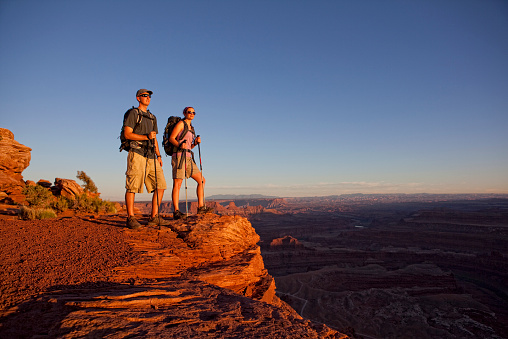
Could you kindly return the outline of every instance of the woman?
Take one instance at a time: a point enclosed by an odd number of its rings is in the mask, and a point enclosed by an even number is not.
[[[184,118],[176,124],[169,138],[170,143],[174,145],[177,149],[172,156],[173,180],[172,199],[174,208],[173,219],[182,219],[185,215],[179,211],[179,194],[182,183],[185,177],[194,179],[197,183],[197,187],[196,192],[198,200],[198,214],[210,212],[211,208],[204,207],[204,191],[205,179],[202,175],[193,159],[193,154],[191,150],[201,142],[201,137],[195,137],[194,129],[191,123],[194,118],[196,113],[193,107],[185,107],[183,111]]]

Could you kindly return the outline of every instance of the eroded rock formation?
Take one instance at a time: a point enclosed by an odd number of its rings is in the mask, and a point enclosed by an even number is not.
[[[0,128],[0,202],[13,203],[19,203],[24,201],[24,197],[21,192],[25,184],[21,173],[28,167],[31,159],[31,148],[25,146],[14,140],[14,134],[10,131],[8,129]]]
[[[0,272],[0,288],[3,305],[13,305],[13,301],[25,300],[12,308],[0,310],[0,337],[49,337],[54,338],[101,337],[196,338],[286,338],[345,339],[349,337],[324,325],[303,319],[276,296],[273,278],[266,272],[258,245],[259,237],[246,218],[209,214],[171,222],[170,227],[144,227],[138,230],[124,229],[125,218],[118,215],[74,218],[28,223],[19,220],[10,222],[0,219],[0,239],[9,239],[0,250],[0,258],[6,258]],[[146,224],[146,217],[139,217],[141,223]],[[19,242],[24,244],[20,253]],[[35,291],[45,292],[34,296]],[[26,294],[27,289],[34,292]]]
[[[55,182],[54,184],[57,195],[61,195],[68,198],[73,199],[77,196],[79,196],[84,193],[84,189],[75,181],[70,179],[55,178]]]
[[[278,304],[279,300],[275,295],[275,286],[274,281],[265,268],[258,244],[259,238],[251,225],[245,218],[230,216],[219,216],[211,214],[195,218],[190,218],[185,221],[175,221],[171,228],[164,228],[160,230],[126,231],[134,233],[130,240],[135,249],[144,255],[143,263],[130,267],[122,267],[118,269],[118,276],[122,278],[135,276],[139,279],[162,279],[180,276],[184,273],[195,278],[233,291],[258,300]]]
[[[291,236],[284,236],[284,237],[273,239],[270,244],[270,249],[274,250],[293,249],[303,249],[304,245],[301,243],[295,238]]]

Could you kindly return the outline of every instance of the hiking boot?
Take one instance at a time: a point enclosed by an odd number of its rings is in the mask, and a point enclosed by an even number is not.
[[[164,219],[158,215],[149,218],[148,225],[150,226],[157,225],[162,226],[166,226],[170,225],[170,222]]]
[[[134,216],[129,216],[126,221],[126,224],[127,228],[132,229],[138,229],[142,227],[140,223],[138,222]]]
[[[178,210],[176,210],[173,214],[173,219],[176,220],[182,219],[186,218],[185,214],[184,214]]]
[[[202,206],[198,208],[197,212],[198,214],[202,214],[211,213],[213,210],[213,208],[204,206]]]

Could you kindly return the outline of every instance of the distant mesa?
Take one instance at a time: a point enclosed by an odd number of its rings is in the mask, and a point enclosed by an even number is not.
[[[288,235],[281,238],[273,239],[270,244],[270,249],[275,250],[297,249],[303,249],[304,245],[295,238],[291,236]]]

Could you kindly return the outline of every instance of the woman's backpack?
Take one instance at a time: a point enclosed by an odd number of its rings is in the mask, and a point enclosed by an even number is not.
[[[184,119],[176,116],[170,116],[164,131],[162,145],[167,156],[171,156],[180,149],[178,147],[172,144],[169,140],[169,138],[173,130],[177,123]],[[186,123],[184,123],[184,131],[180,134],[180,138],[177,137],[177,141],[181,141],[189,129]],[[195,136],[194,128],[191,124],[191,131]]]

